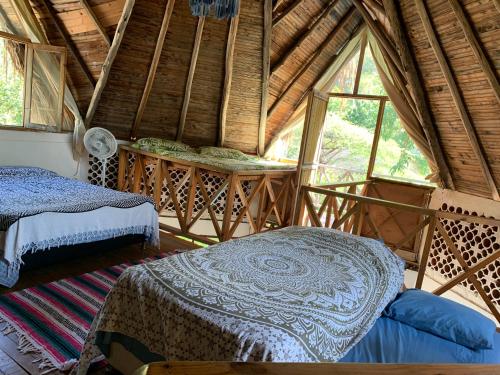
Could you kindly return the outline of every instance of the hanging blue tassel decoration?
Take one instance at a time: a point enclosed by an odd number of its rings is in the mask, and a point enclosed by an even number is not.
[[[239,6],[239,0],[189,0],[189,4],[191,9],[192,15],[200,17],[203,16],[212,16],[218,19],[229,19],[234,17],[237,15]]]

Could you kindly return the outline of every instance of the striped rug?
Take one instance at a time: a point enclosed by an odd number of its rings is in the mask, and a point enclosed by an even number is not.
[[[18,350],[22,353],[33,353],[39,360],[40,371],[47,373],[57,369],[63,371],[70,369],[77,361],[94,317],[103,304],[107,294],[123,271],[130,266],[162,258],[174,253],[169,253],[135,262],[125,263],[108,268],[14,292],[0,296],[0,320],[4,325],[4,334],[16,333],[18,338]]]

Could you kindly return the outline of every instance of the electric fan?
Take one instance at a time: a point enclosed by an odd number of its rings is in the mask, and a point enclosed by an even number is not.
[[[107,160],[115,154],[117,149],[117,143],[113,134],[109,131],[103,128],[95,127],[86,131],[83,141],[86,149],[91,155],[99,159],[102,165],[101,176],[102,186],[105,186]]]

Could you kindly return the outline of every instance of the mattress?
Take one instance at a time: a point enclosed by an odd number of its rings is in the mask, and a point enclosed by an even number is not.
[[[129,269],[124,272],[108,296],[105,304],[95,320],[82,354],[79,372],[84,373],[91,360],[100,354],[94,340],[109,333],[119,334],[133,339],[145,346],[148,351],[172,360],[274,361],[283,362],[304,362],[335,361],[343,357],[370,329],[387,304],[395,297],[403,282],[403,262],[380,242],[325,228],[288,227],[283,229],[226,242],[203,249],[184,253]]]
[[[62,177],[52,172],[37,168],[0,167],[0,248],[3,262],[0,262],[0,284],[11,287],[18,279],[22,256],[29,252],[39,251],[65,245],[72,245],[103,240],[126,235],[143,235],[147,242],[157,246],[159,240],[158,215],[150,198],[132,194],[119,192]]]

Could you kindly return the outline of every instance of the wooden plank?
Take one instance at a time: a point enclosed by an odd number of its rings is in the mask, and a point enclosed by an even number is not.
[[[105,41],[109,48],[111,46],[111,42],[106,30],[99,19],[98,18],[89,4],[87,0],[79,0],[82,7],[82,8],[85,12],[89,18],[94,24],[97,30],[101,35]]]
[[[267,121],[268,91],[269,93],[270,65],[270,60],[272,37],[272,0],[264,0],[264,16],[263,54],[262,88],[259,125],[258,134],[258,154],[262,157],[265,153],[265,133]]]
[[[495,6],[499,13],[500,11],[500,0],[493,0],[493,2]]]
[[[371,179],[375,165],[378,148],[380,137],[384,113],[386,102],[386,100],[381,100],[379,106],[378,114],[377,119],[376,126],[373,138],[372,147],[368,166],[367,171],[367,180]]]
[[[127,0],[124,7],[123,12],[117,26],[115,34],[112,43],[102,67],[100,75],[92,96],[85,118],[85,125],[88,129],[91,125],[104,89],[107,83],[110,71],[119,49],[135,3],[135,0]]]
[[[418,113],[421,125],[428,142],[442,181],[445,188],[455,189],[454,182],[445,156],[442,149],[435,123],[432,118],[432,112],[425,91],[424,92],[422,81],[417,69],[415,60],[410,50],[410,45],[398,5],[398,3],[391,0],[383,0],[384,5],[394,38],[403,66],[410,89],[412,91],[417,113]]]
[[[452,8],[454,13],[457,18],[462,29],[478,62],[482,69],[499,103],[500,103],[500,84],[494,67],[485,52],[480,42],[472,28],[470,23],[460,2],[455,0],[448,0]]]
[[[492,174],[489,164],[483,152],[482,147],[478,138],[473,124],[466,107],[464,100],[455,80],[454,76],[448,63],[447,59],[438,39],[437,33],[434,29],[425,4],[422,0],[415,0],[416,8],[421,20],[428,39],[437,59],[442,72],[449,88],[450,92],[463,124],[472,148],[477,158],[486,181],[491,191],[492,198],[497,201],[500,200],[500,196],[494,180]]]
[[[83,59],[79,51],[76,47],[67,31],[66,30],[64,24],[59,20],[58,16],[51,3],[46,0],[40,0],[40,1],[48,13],[49,16],[59,33],[63,39],[67,47],[71,54],[74,58],[84,74],[91,85],[95,88],[96,83],[92,74]]]
[[[303,0],[296,0],[285,9],[274,17],[273,16],[272,22],[274,27],[278,25],[292,12],[301,4]]]
[[[169,25],[175,2],[175,0],[168,0],[165,11],[153,56],[145,86],[137,112],[135,120],[130,132],[130,139],[135,141],[137,134],[137,130],[140,125],[147,103],[155,78],[159,61],[163,48],[166,35]]]
[[[230,26],[228,33],[226,46],[225,65],[225,72],[222,95],[221,101],[219,129],[218,142],[219,146],[224,146],[225,132],[227,117],[227,112],[229,101],[232,82],[233,68],[234,52],[239,23],[239,10],[238,13],[235,17],[231,19]],[[240,6],[240,2],[238,2],[238,6]]]
[[[245,362],[191,362],[187,361],[181,362],[170,361],[172,362],[158,362],[144,366],[136,371],[134,375],[242,375],[255,374],[278,375],[333,375],[398,375],[402,374],[423,375],[491,375],[498,374],[498,365],[470,364],[382,364],[334,363],[279,363],[265,362],[259,363]]]
[[[194,43],[192,51],[189,71],[186,83],[185,90],[181,112],[177,132],[176,140],[180,142],[182,139],[185,126],[186,118],[191,95],[191,91],[200,47],[204,28],[205,21],[205,17],[199,17],[196,31]],[[238,19],[238,16],[234,17]]]
[[[322,9],[317,17],[310,24],[305,31],[299,37],[278,59],[273,65],[271,69],[271,75],[275,73],[285,64],[289,57],[293,55],[311,35],[318,31],[319,27],[322,23],[324,19],[329,16],[331,12],[337,4],[339,0],[330,0],[330,2]]]

